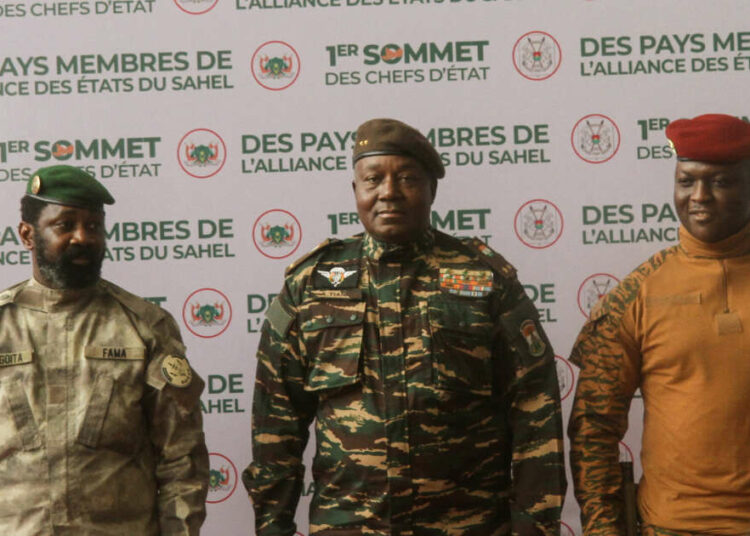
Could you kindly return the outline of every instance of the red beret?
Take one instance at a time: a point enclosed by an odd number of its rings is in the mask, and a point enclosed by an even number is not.
[[[666,136],[675,150],[679,160],[691,160],[716,163],[731,163],[750,158],[750,123],[729,115],[719,114],[704,114],[691,119],[681,119],[671,122],[666,129]]]

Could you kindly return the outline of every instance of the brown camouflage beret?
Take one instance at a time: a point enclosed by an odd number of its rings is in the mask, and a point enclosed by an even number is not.
[[[439,154],[429,141],[416,129],[400,121],[393,119],[380,118],[367,121],[358,127],[355,140],[353,154],[353,164],[364,157],[380,155],[399,155],[413,158],[422,164],[431,175],[439,179],[445,176],[445,170]]]

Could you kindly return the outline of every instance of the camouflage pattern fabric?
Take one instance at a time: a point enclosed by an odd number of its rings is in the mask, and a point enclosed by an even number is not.
[[[641,528],[640,536],[712,536],[711,534],[703,533],[679,531],[675,531],[658,527],[651,525],[642,526]],[[750,533],[744,533],[736,536],[750,536]]]
[[[316,454],[312,469],[315,487],[310,509],[310,534],[317,536],[454,536],[559,535],[560,512],[565,490],[559,395],[553,351],[538,322],[538,314],[506,260],[477,240],[463,241],[429,229],[416,243],[400,247],[379,243],[367,234],[340,241],[328,241],[288,269],[285,285],[269,309],[258,350],[258,365],[253,407],[253,460],[242,476],[254,504],[257,536],[294,536],[294,514],[303,483],[302,458],[311,421],[315,421]]]
[[[105,281],[85,290],[56,291],[29,280],[0,293],[0,402],[4,410],[0,414],[0,534],[17,536],[76,535],[140,536],[197,535],[204,519],[208,480],[208,456],[203,435],[199,399],[204,384],[187,363],[177,325],[167,312]]]
[[[622,373],[626,363],[626,353],[637,354],[634,342],[621,334],[620,325],[624,310],[636,297],[644,279],[660,267],[667,258],[676,252],[676,246],[658,253],[640,266],[596,304],[574,345],[570,359],[580,370],[573,408],[569,422],[569,435],[571,442],[570,458],[576,498],[581,508],[582,525],[586,536],[626,536],[622,475],[619,463],[619,442],[627,431],[629,410],[632,397],[638,386],[634,381],[623,381],[623,377],[633,377]]]
[[[569,426],[572,472],[585,536],[625,536],[623,497],[618,444],[627,430],[629,406],[635,389],[641,388],[644,410],[641,458],[643,473],[638,489],[638,510],[644,525],[657,534],[742,536],[750,532],[750,421],[746,418],[750,397],[750,369],[747,365],[748,330],[741,320],[750,314],[750,224],[736,234],[714,243],[701,242],[680,227],[680,244],[661,251],[638,267],[594,307],[572,350],[571,361],[581,368]]]

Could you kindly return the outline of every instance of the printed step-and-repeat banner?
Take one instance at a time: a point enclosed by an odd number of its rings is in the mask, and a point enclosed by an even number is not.
[[[537,307],[555,349],[566,420],[578,371],[565,359],[592,305],[644,258],[677,240],[678,222],[671,203],[674,156],[662,132],[671,119],[716,111],[748,117],[747,86],[750,74],[750,3],[740,0],[627,0],[31,0],[0,3],[0,288],[30,277],[32,260],[17,236],[18,201],[34,168],[59,163],[81,166],[102,180],[118,201],[107,212],[108,250],[104,276],[168,309],[180,323],[191,362],[208,383],[201,399],[212,464],[206,535],[252,534],[253,513],[238,475],[250,461],[250,414],[259,331],[268,305],[279,290],[285,266],[328,236],[345,237],[361,230],[352,198],[350,157],[356,125],[372,117],[396,117],[419,128],[433,141],[447,166],[447,178],[440,180],[432,225],[450,234],[479,237],[512,261]],[[642,404],[636,399],[620,456],[635,460],[638,477]],[[579,535],[578,507],[570,491],[565,504],[563,536]],[[311,480],[309,474],[297,516],[300,534],[306,535]]]

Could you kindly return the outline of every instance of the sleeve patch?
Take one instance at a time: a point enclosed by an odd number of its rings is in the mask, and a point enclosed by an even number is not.
[[[267,311],[266,316],[271,326],[281,338],[285,338],[294,319],[292,315],[286,311],[277,298],[275,298]]]
[[[164,358],[161,365],[161,371],[166,382],[173,386],[181,388],[189,386],[192,380],[192,372],[190,366],[185,358],[171,355]]]

